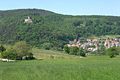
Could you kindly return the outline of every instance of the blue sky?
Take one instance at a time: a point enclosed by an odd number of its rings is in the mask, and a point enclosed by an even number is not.
[[[27,8],[35,8],[49,10],[54,12],[63,14],[76,15],[109,15],[120,16],[120,0],[1,0],[0,3],[0,10],[18,9]]]

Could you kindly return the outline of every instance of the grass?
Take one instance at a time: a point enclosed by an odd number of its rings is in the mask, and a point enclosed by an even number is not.
[[[32,52],[37,59],[69,59],[80,58],[77,56],[65,54],[64,52],[57,51],[47,50],[34,48],[33,47]]]
[[[87,56],[89,57],[78,59],[79,58],[69,59],[48,59],[40,60],[26,61],[8,62],[0,62],[0,80],[119,80],[120,78],[120,57],[118,57],[111,59],[109,57],[105,56]]]

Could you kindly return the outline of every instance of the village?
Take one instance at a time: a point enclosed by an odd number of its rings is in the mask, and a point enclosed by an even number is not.
[[[69,41],[69,44],[66,45],[69,47],[75,47],[82,48],[88,51],[93,52],[98,50],[100,46],[102,46],[107,49],[113,47],[120,47],[120,38],[108,38],[106,39],[87,39],[83,41],[80,39],[74,39],[74,41]]]

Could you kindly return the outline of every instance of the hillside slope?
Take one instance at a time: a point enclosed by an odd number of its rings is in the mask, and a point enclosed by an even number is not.
[[[65,44],[70,40],[72,40],[77,37],[87,37],[93,35],[97,36],[106,35],[111,35],[113,34],[120,35],[120,17],[110,16],[74,16],[57,14],[53,12],[48,11],[39,9],[20,9],[18,10],[12,10],[4,11],[0,11],[0,43],[9,43],[9,44],[13,43],[17,41],[23,40],[35,46],[40,47],[49,46],[55,49],[61,48]],[[30,16],[33,22],[34,23],[28,24],[24,23],[24,20],[29,16]]]

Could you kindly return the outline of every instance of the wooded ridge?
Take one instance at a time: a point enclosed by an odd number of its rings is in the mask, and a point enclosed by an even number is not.
[[[63,45],[69,42],[69,40],[72,40],[78,37],[88,37],[94,35],[94,36],[111,35],[120,35],[120,17],[114,16],[79,16],[65,15],[59,14],[49,11],[38,9],[21,9],[17,10],[14,10],[0,11],[0,44],[11,44],[18,41],[25,41],[30,44],[34,46],[41,47],[48,47],[54,49],[58,49],[56,50],[62,49]],[[30,19],[31,21],[30,23],[25,22],[25,19]]]

